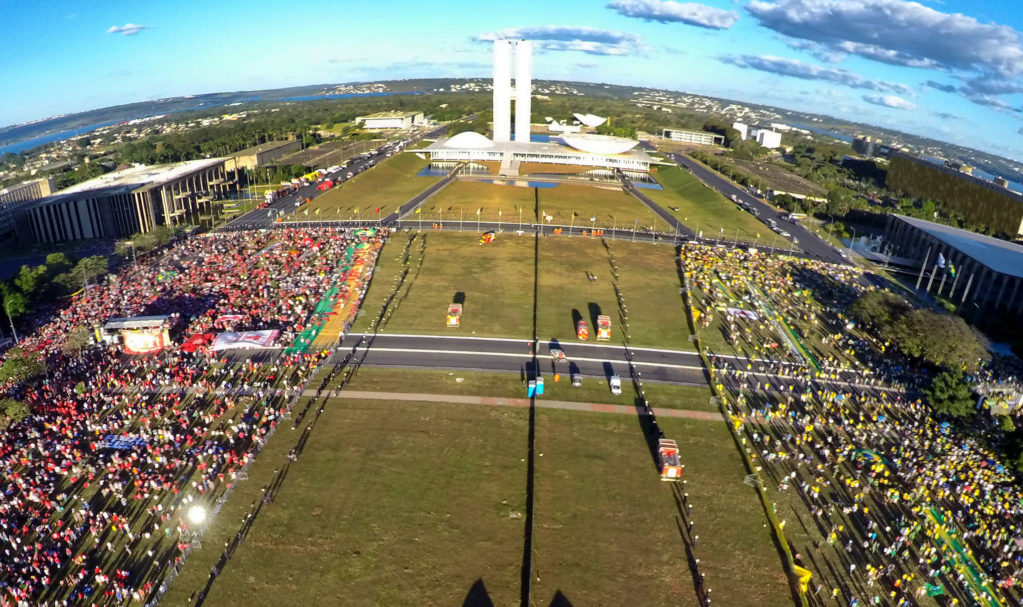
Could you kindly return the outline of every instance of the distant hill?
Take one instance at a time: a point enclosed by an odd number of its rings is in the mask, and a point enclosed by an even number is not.
[[[409,93],[427,93],[473,82],[488,86],[490,79],[435,78],[336,84],[322,84],[276,89],[213,93],[140,102],[98,109],[0,128],[0,147],[77,128],[114,123],[165,114],[259,101],[279,101],[339,97]],[[922,155],[966,163],[989,173],[1006,177],[1017,182],[1023,182],[1023,164],[986,152],[871,125],[852,122],[825,115],[798,112],[751,103],[722,99],[690,93],[685,94],[723,104],[741,106],[777,113],[789,122],[806,125],[848,137],[859,134],[874,136],[886,143],[902,145]],[[571,88],[587,96],[601,98],[630,99],[641,93],[660,92],[674,94],[678,92],[602,83],[562,81],[536,81],[537,84],[558,85]]]

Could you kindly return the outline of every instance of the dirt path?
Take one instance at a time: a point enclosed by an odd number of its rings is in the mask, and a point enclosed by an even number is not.
[[[364,399],[440,403],[471,404],[492,406],[529,407],[530,399],[516,398],[475,396],[463,395],[363,391],[346,389],[342,391],[325,392],[320,396],[348,399]],[[634,406],[536,399],[536,406],[540,408],[635,415],[643,410]],[[659,417],[683,418],[707,421],[722,421],[721,414],[714,412],[659,408],[653,408],[654,414]],[[306,390],[303,396],[316,396],[316,391]]]

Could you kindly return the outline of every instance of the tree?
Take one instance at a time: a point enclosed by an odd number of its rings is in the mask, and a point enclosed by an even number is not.
[[[88,327],[84,326],[77,326],[67,333],[65,342],[61,350],[66,354],[80,354],[82,349],[86,347],[92,340],[92,334]]]
[[[848,211],[852,203],[853,197],[853,191],[847,188],[839,186],[833,186],[828,189],[828,195],[827,212],[833,215],[845,215]]]
[[[0,291],[3,295],[2,304],[6,313],[11,319],[16,318],[26,313],[29,307],[29,299],[21,292],[8,286],[5,282],[0,285]]]
[[[900,318],[911,309],[909,303],[902,298],[888,291],[874,290],[864,294],[852,304],[851,310],[855,318],[860,322],[882,330],[888,329],[896,319]]]
[[[43,287],[47,270],[46,265],[33,266],[23,265],[18,276],[14,278],[14,283],[22,293],[28,297],[32,297]]]
[[[104,274],[108,271],[108,259],[102,255],[96,255],[83,258],[78,262],[70,273],[73,280],[82,280],[83,288],[86,283],[97,276]]]
[[[0,400],[0,413],[2,413],[2,418],[0,418],[0,426],[5,428],[11,423],[20,421],[29,415],[30,411],[29,407],[23,402],[13,399],[6,398]]]
[[[976,330],[967,325],[962,318],[921,309],[915,309],[906,313],[890,325],[889,331],[891,336],[905,354],[918,358],[932,365],[957,372],[965,371],[972,372],[978,368],[980,361],[990,359],[986,341]]]
[[[47,254],[45,264],[48,277],[52,279],[54,277],[68,270],[72,266],[71,262],[64,253],[59,252]]]
[[[88,148],[92,140],[88,137],[83,137],[76,140],[77,146],[82,149]]]
[[[924,389],[924,393],[935,412],[940,414],[958,418],[970,417],[975,414],[974,404],[975,400],[968,385],[963,381],[963,375],[961,371],[943,371],[935,376],[928,387]]]
[[[8,355],[6,360],[0,368],[0,382],[14,381],[19,382],[28,379],[45,371],[45,366],[36,356],[26,352],[22,349],[17,347],[8,351]]]

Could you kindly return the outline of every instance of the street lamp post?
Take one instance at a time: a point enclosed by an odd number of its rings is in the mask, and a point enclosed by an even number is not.
[[[16,344],[20,342],[20,341],[17,335],[9,309],[10,301],[4,301],[4,308],[7,314],[15,341]]]

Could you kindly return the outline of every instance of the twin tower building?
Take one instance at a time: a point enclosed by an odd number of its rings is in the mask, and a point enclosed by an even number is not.
[[[519,142],[528,142],[530,137],[532,74],[532,41],[499,39],[494,41],[493,84],[493,142],[506,142],[511,141],[512,110],[511,106],[513,94],[515,101],[514,141]],[[513,53],[515,58],[515,84],[513,89],[511,80],[512,58]]]

